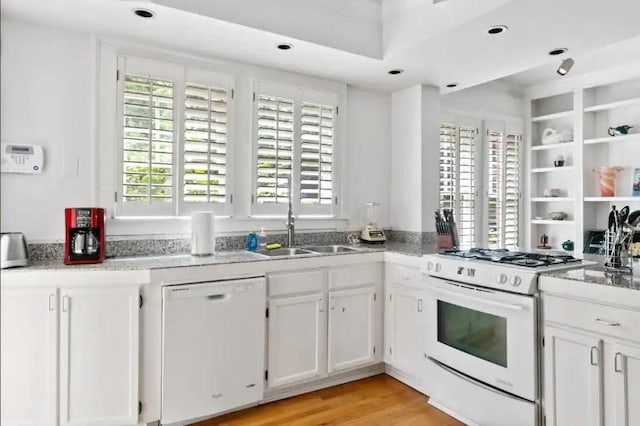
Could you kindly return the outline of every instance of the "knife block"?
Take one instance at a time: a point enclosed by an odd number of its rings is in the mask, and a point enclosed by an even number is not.
[[[437,235],[436,244],[437,242],[437,248],[440,249],[450,249],[454,248],[453,240],[452,235]]]

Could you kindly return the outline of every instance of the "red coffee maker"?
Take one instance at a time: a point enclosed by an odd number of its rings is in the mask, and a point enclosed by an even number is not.
[[[68,265],[79,264],[100,263],[104,260],[106,248],[105,241],[105,210],[102,208],[65,208],[65,240],[64,263]]]

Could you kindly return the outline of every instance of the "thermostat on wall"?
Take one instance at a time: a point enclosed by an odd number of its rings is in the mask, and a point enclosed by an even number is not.
[[[43,151],[42,146],[38,145],[14,144],[1,144],[1,173],[15,173],[38,174],[42,173],[43,163]]]

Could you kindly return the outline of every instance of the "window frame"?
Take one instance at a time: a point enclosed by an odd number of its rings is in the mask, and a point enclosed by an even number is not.
[[[161,217],[184,217],[195,211],[213,211],[216,216],[232,215],[233,179],[225,179],[225,203],[201,203],[184,201],[184,176],[185,132],[186,107],[185,88],[188,83],[204,85],[227,90],[227,131],[225,160],[227,169],[227,177],[232,174],[233,164],[234,126],[233,101],[234,77],[230,74],[175,63],[116,53],[117,80],[116,97],[116,131],[114,179],[115,189],[114,218]],[[169,80],[173,82],[173,138],[172,165],[173,169],[172,182],[172,202],[146,204],[124,201],[123,184],[123,168],[124,130],[123,126],[124,108],[124,83],[126,74],[136,74],[153,78]]]
[[[342,118],[340,114],[341,97],[339,93],[328,91],[324,91],[260,80],[253,80],[253,87],[251,156],[252,160],[250,207],[252,217],[268,216],[283,217],[287,215],[288,203],[279,204],[257,203],[258,141],[258,101],[261,95],[278,97],[292,100],[294,121],[293,130],[292,182],[290,196],[292,200],[292,207],[294,214],[299,217],[334,218],[339,214],[341,196],[340,167],[340,159],[342,155]],[[330,204],[303,204],[300,197],[301,191],[301,112],[303,103],[313,103],[334,108],[333,121],[334,128],[332,158],[332,197],[334,201]]]

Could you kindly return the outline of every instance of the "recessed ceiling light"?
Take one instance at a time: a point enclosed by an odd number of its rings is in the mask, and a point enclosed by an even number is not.
[[[445,86],[448,88],[454,88],[458,86],[458,84],[456,83],[450,83]]]
[[[496,35],[502,33],[507,30],[508,30],[508,27],[504,25],[496,25],[489,28],[488,27],[487,34],[492,35]]]
[[[557,73],[562,76],[565,76],[571,69],[574,64],[574,60],[571,58],[567,58],[562,61],[562,62],[558,69],[557,68]]]
[[[293,45],[289,43],[282,43],[277,45],[277,48],[281,50],[289,50],[293,48]]]
[[[565,53],[569,50],[566,48],[557,48],[550,50],[548,53],[549,55],[554,56],[560,55]]]
[[[402,69],[393,69],[387,72],[392,75],[397,75],[402,73],[405,71]]]
[[[148,9],[136,8],[137,9],[133,9],[134,14],[135,14],[140,17],[145,18],[151,18],[154,16],[154,12]]]

